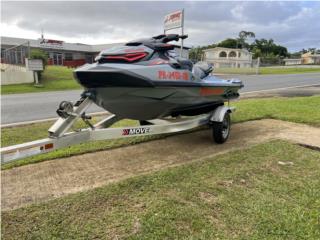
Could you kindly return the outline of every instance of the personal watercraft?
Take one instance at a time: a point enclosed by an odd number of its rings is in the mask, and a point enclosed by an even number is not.
[[[85,65],[75,70],[75,75],[78,81],[85,89],[81,97],[75,104],[67,101],[61,101],[57,112],[60,117],[48,130],[49,134],[48,138],[6,147],[0,149],[2,164],[29,156],[45,153],[76,144],[99,140],[127,138],[133,136],[142,136],[180,132],[206,125],[211,126],[213,139],[217,143],[223,143],[228,139],[230,131],[230,115],[235,107],[224,106],[224,102],[239,96],[238,91],[243,85],[240,80],[222,80],[210,75],[213,66],[203,62],[195,64],[188,60],[178,57],[174,50],[174,46],[167,42],[187,38],[186,34],[182,36],[172,34],[168,35],[161,35],[148,39],[144,39],[130,42],[121,47],[113,48],[103,51],[96,57],[96,63]],[[94,125],[89,121],[90,117],[85,112],[93,102],[112,113]],[[124,118],[140,120],[141,126],[128,126],[120,128],[109,128],[112,124]],[[80,117],[89,127],[72,132],[67,132]],[[196,117],[184,118],[170,118],[184,115]]]
[[[177,116],[182,115],[193,116],[209,112],[219,106],[223,105],[225,101],[239,97],[238,90],[243,86],[242,82],[238,80],[223,80],[210,75],[213,69],[212,65],[202,62],[194,64],[189,60],[179,57],[175,51],[175,45],[169,44],[169,42],[187,38],[187,35],[165,34],[146,39],[142,39],[129,42],[122,46],[108,49],[101,52],[96,58],[96,62],[92,64],[87,64],[75,70],[74,74],[78,82],[86,89],[84,94],[91,99],[98,105],[121,118],[128,118],[138,120],[147,120],[161,118],[169,116]]]

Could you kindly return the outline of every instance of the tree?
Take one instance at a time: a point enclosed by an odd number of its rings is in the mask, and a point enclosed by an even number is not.
[[[189,54],[189,59],[195,62],[200,61],[203,53],[202,52],[202,48],[198,46],[199,47],[192,47],[194,48],[190,49]]]
[[[264,39],[257,39],[250,45],[250,49],[255,55],[255,53],[258,49],[260,52],[260,56],[263,57],[271,56],[280,57],[286,57],[288,56],[288,52],[286,47],[279,45],[275,44],[273,39],[268,39],[270,40]]]
[[[237,40],[232,38],[227,38],[229,39],[226,39],[222,41],[217,45],[218,47],[233,48],[238,48],[238,42]]]
[[[288,53],[289,58],[296,59],[301,58],[301,52],[295,52],[291,53]]]
[[[40,49],[32,49],[30,53],[30,58],[33,59],[41,59],[45,68],[46,64],[47,65],[48,58],[48,54],[44,51]]]
[[[303,48],[300,52],[302,54],[304,54],[308,52],[309,51]]]
[[[316,48],[308,48],[308,52],[312,52],[310,53],[315,54],[316,50]]]
[[[47,64],[48,58],[48,54],[44,51],[40,49],[32,49],[30,53],[30,59],[41,59],[43,63],[43,67],[45,68]],[[38,75],[38,77],[40,80],[42,76],[42,72],[44,71],[37,71]]]
[[[248,47],[249,46],[246,42],[247,38],[255,38],[255,34],[254,32],[246,31],[243,30],[239,32],[238,36],[239,36],[238,40],[239,44],[239,47],[244,48],[244,47]]]

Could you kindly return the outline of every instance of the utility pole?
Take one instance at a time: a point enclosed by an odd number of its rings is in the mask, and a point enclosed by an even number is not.
[[[183,37],[184,33],[184,9],[182,9],[182,21],[181,34]],[[180,57],[182,57],[183,49],[183,39],[181,39],[181,46],[180,53]]]

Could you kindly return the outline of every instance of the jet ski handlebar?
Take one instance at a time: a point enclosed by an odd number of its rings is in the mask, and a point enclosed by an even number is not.
[[[162,43],[166,43],[172,41],[178,41],[180,39],[185,39],[189,36],[187,35],[171,34],[161,34],[163,35],[159,35],[152,38],[154,39],[158,42]]]
[[[141,44],[150,45],[167,43],[173,41],[179,41],[179,39],[185,39],[189,36],[188,35],[170,34],[161,34],[148,39],[140,39],[136,40],[126,43],[126,46],[137,46]]]

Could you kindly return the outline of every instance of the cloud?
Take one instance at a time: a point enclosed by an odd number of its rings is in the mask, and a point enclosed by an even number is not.
[[[320,24],[317,24],[320,13],[320,2],[210,2],[93,2],[2,2],[2,34],[19,37],[33,36],[33,38],[40,36],[41,28],[47,37],[53,37],[73,42],[94,43],[101,43],[120,42],[162,33],[163,16],[172,11],[183,8],[185,9],[185,31],[190,36],[186,43],[190,45],[200,45],[209,44],[220,41],[228,37],[236,37],[239,31],[244,30],[255,32],[258,38],[273,38],[277,43],[287,46],[291,51],[309,47],[320,47]]]

